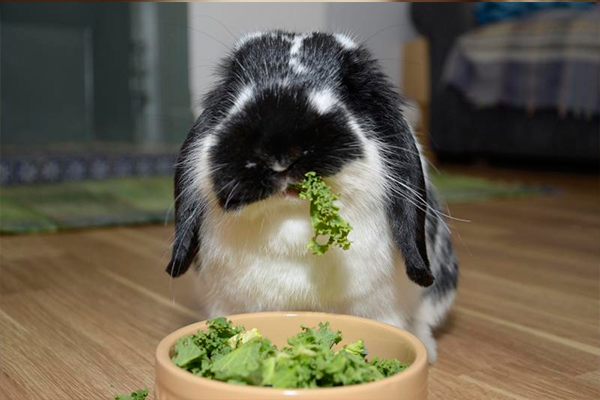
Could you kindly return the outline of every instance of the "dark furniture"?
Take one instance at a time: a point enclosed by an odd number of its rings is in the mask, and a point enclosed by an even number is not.
[[[470,3],[412,3],[411,16],[417,30],[429,40],[431,94],[429,119],[431,148],[440,160],[461,160],[482,159],[548,164],[576,165],[597,168],[600,158],[600,119],[598,115],[589,119],[559,116],[555,110],[541,110],[530,114],[522,109],[506,107],[478,108],[469,103],[459,91],[442,83],[441,78],[445,61],[456,39],[463,34],[477,27]]]

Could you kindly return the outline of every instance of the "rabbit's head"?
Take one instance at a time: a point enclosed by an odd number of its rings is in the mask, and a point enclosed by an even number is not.
[[[390,217],[390,227],[406,261],[409,277],[422,285],[432,284],[425,247],[425,187],[420,158],[412,135],[400,112],[400,98],[378,68],[368,51],[346,36],[323,33],[299,34],[276,31],[250,35],[239,41],[231,55],[222,62],[219,69],[220,80],[204,100],[204,110],[183,145],[176,171],[176,236],[172,259],[167,270],[174,277],[186,271],[201,247],[201,227],[206,207],[210,204],[220,207],[224,212],[242,212],[245,207],[285,193],[290,184],[301,181],[306,172],[313,171],[326,178],[334,176],[357,161],[374,176],[372,182],[361,182],[361,191],[382,193],[382,205]]]

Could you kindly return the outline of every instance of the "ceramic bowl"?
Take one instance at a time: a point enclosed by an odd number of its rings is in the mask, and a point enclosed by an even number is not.
[[[399,374],[374,382],[342,387],[311,389],[283,389],[235,385],[198,377],[178,367],[170,361],[175,343],[181,338],[206,328],[206,321],[197,323],[181,328],[167,336],[159,343],[156,354],[155,400],[214,400],[225,399],[238,400],[315,399],[330,400],[343,399],[347,400],[358,399],[422,400],[427,398],[428,363],[426,350],[421,342],[413,335],[396,327],[368,319],[345,315],[309,312],[262,312],[227,316],[236,325],[240,325],[248,329],[256,328],[280,348],[286,345],[286,339],[298,333],[301,326],[315,326],[320,322],[329,322],[332,330],[341,330],[344,339],[337,347],[363,338],[370,357],[396,358],[408,364],[408,368]]]

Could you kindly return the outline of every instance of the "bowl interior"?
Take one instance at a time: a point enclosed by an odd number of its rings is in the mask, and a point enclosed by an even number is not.
[[[174,346],[180,338],[206,328],[205,321],[184,327],[170,334],[159,343],[156,353],[156,370],[155,399],[160,400],[284,400],[293,397],[309,400],[360,400],[374,398],[384,400],[425,400],[427,396],[427,355],[423,344],[415,337],[407,332],[386,324],[367,319],[344,315],[308,312],[264,312],[260,313],[227,316],[236,325],[240,325],[248,329],[256,328],[280,348],[284,347],[288,338],[300,332],[301,326],[314,327],[320,322],[329,322],[331,328],[342,332],[343,340],[338,347],[363,338],[370,357],[396,358],[410,366],[405,371],[385,379],[365,384],[331,388],[305,389],[286,389],[240,386],[198,377],[178,367],[170,361]]]
[[[361,339],[364,339],[365,346],[369,353],[367,358],[371,360],[375,357],[396,358],[410,366],[415,360],[418,353],[415,344],[415,338],[394,327],[365,319],[344,315],[317,313],[291,313],[263,313],[235,315],[227,317],[235,326],[240,325],[248,330],[256,328],[267,338],[280,349],[287,345],[287,339],[295,335],[301,331],[301,326],[312,327],[316,326],[321,322],[329,322],[331,330],[341,330],[343,339],[334,349]],[[180,337],[206,329],[206,324],[198,324]],[[172,345],[168,356],[172,357],[174,352]]]

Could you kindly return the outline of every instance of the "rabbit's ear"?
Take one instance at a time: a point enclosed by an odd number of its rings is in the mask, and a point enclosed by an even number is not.
[[[395,243],[404,258],[407,276],[414,282],[421,286],[427,287],[433,284],[434,278],[431,272],[427,253],[425,225],[427,208],[427,197],[424,173],[415,139],[409,127],[399,112],[398,107],[403,101],[379,68],[366,48],[360,46],[344,52],[341,72],[342,82],[350,109],[358,110],[367,115],[376,128],[373,133],[378,140],[380,146],[387,147],[380,150],[381,155],[386,158],[387,172],[387,212]]]
[[[417,147],[409,127],[402,123],[400,129],[405,130],[400,137],[405,139],[395,148],[407,150],[398,150],[396,155],[389,155],[392,159],[388,164],[388,188],[389,192],[388,216],[396,245],[402,254],[405,262],[406,272],[409,278],[420,286],[427,287],[433,284],[434,278],[431,272],[426,243],[426,229],[425,224],[428,205],[424,172]]]
[[[197,130],[192,129],[182,146],[175,170],[174,192],[175,198],[175,238],[172,249],[172,257],[166,269],[167,273],[173,277],[177,277],[185,273],[190,267],[200,248],[200,241],[199,231],[202,223],[205,206],[197,191],[191,187],[192,183],[188,177],[190,167],[189,160],[194,150],[194,145],[200,138]]]

